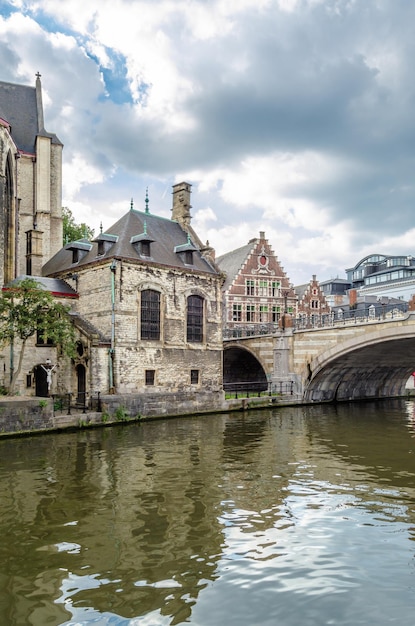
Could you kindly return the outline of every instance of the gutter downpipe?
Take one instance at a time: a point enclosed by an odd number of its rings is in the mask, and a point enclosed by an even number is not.
[[[115,285],[116,263],[114,258],[110,266],[111,274],[111,346],[109,350],[109,391],[111,394],[115,393],[114,374],[114,367],[115,345]]]

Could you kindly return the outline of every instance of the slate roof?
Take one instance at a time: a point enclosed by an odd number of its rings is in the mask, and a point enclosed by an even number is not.
[[[257,242],[257,239],[253,239],[247,244],[239,248],[229,252],[217,258],[216,262],[220,269],[226,274],[226,278],[223,287],[225,291],[227,290],[243,266],[248,256],[253,249]]]
[[[43,266],[42,273],[45,276],[57,275],[65,271],[75,271],[79,268],[107,259],[119,259],[140,261],[148,265],[154,264],[216,274],[219,273],[212,263],[203,257],[198,248],[194,246],[193,265],[185,265],[184,256],[174,250],[188,249],[188,234],[177,222],[148,213],[130,209],[124,216],[104,233],[91,242],[85,240],[69,243],[63,248]],[[147,257],[140,254],[139,237],[142,233],[146,233],[146,240],[151,242],[151,256]],[[112,245],[106,246],[104,254],[98,255],[98,240],[109,240]],[[74,263],[72,249],[80,249],[79,261]],[[116,235],[117,237],[103,237],[103,235]]]
[[[294,286],[294,290],[300,301],[303,296],[304,296],[307,290],[310,286],[310,283],[307,283],[305,284]]]
[[[3,289],[9,289],[17,286],[23,279],[31,279],[36,281],[42,289],[48,291],[53,295],[57,297],[78,298],[77,292],[65,281],[61,279],[27,275],[20,275],[15,279],[8,283]]]
[[[35,149],[36,137],[39,135],[50,137],[53,143],[61,143],[55,135],[47,132],[44,128],[40,126],[39,120],[43,120],[43,110],[38,111],[38,101],[36,91],[36,87],[32,87],[5,82],[0,81],[0,118],[7,122],[11,128],[11,135],[18,149],[23,152],[31,154],[35,154]],[[41,89],[39,80],[39,90]]]

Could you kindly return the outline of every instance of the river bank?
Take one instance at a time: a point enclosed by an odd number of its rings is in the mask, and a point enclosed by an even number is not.
[[[181,394],[161,395],[153,394],[148,396],[136,395],[115,395],[101,396],[101,411],[89,411],[74,407],[69,415],[56,409],[52,398],[30,397],[3,397],[0,401],[0,438],[106,426],[132,422],[223,413],[297,404],[302,404],[301,399],[293,395],[266,396],[224,399],[222,391],[213,396],[202,392],[197,394]]]

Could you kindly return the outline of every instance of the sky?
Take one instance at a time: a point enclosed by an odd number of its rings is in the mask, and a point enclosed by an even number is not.
[[[263,231],[293,285],[305,283],[315,274],[320,281],[336,277],[346,278],[345,271],[370,254],[415,255],[414,207],[415,203],[415,36],[415,2],[408,0],[147,0],[0,0],[0,80],[34,86],[36,72],[41,74],[46,131],[56,133],[63,144],[63,205],[70,208],[77,222],[86,222],[98,234],[102,223],[103,232],[129,210],[132,198],[137,210],[144,210],[147,188],[151,213],[171,217],[172,184],[184,181],[192,184],[192,224],[202,241],[209,241],[218,256],[243,245]]]

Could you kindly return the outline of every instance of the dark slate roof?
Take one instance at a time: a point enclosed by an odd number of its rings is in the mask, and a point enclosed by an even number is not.
[[[3,289],[9,289],[19,285],[18,284],[25,279],[32,279],[36,281],[42,289],[48,291],[53,295],[57,297],[78,298],[77,292],[65,281],[61,279],[44,277],[40,276],[21,275],[7,284]]]
[[[309,283],[301,285],[295,286],[294,285],[294,290],[300,301],[303,296],[304,296],[307,290],[310,286],[310,283]]]
[[[223,286],[224,290],[228,289],[235,277],[239,272],[247,259],[248,256],[253,249],[257,242],[256,238],[242,247],[229,252],[217,258],[216,263],[222,271],[227,275]]]
[[[56,135],[46,132],[44,128],[39,128],[39,120],[43,119],[43,111],[38,111],[38,105],[36,93],[36,87],[32,87],[10,83],[0,81],[0,117],[10,125],[12,138],[19,150],[31,154],[35,154],[35,149],[36,137],[39,135],[50,137],[53,143],[60,143]]]
[[[187,248],[188,240],[188,234],[177,222],[148,213],[132,209],[103,234],[105,235],[116,235],[113,245],[106,246],[104,254],[98,255],[98,240],[102,239],[101,235],[90,243],[91,247],[89,251],[84,250],[79,256],[79,262],[73,263],[73,248],[80,248],[80,244],[86,244],[85,240],[68,244],[63,248],[43,266],[42,273],[46,276],[56,275],[66,271],[75,271],[79,268],[98,261],[115,258],[141,261],[148,265],[155,264],[217,274],[217,269],[202,256],[198,248],[194,250],[192,266],[185,264],[183,256],[174,250],[183,245]],[[151,257],[141,256],[139,244],[134,245],[136,236],[147,232],[147,241],[151,241]],[[111,240],[111,237],[105,237],[106,241]]]

